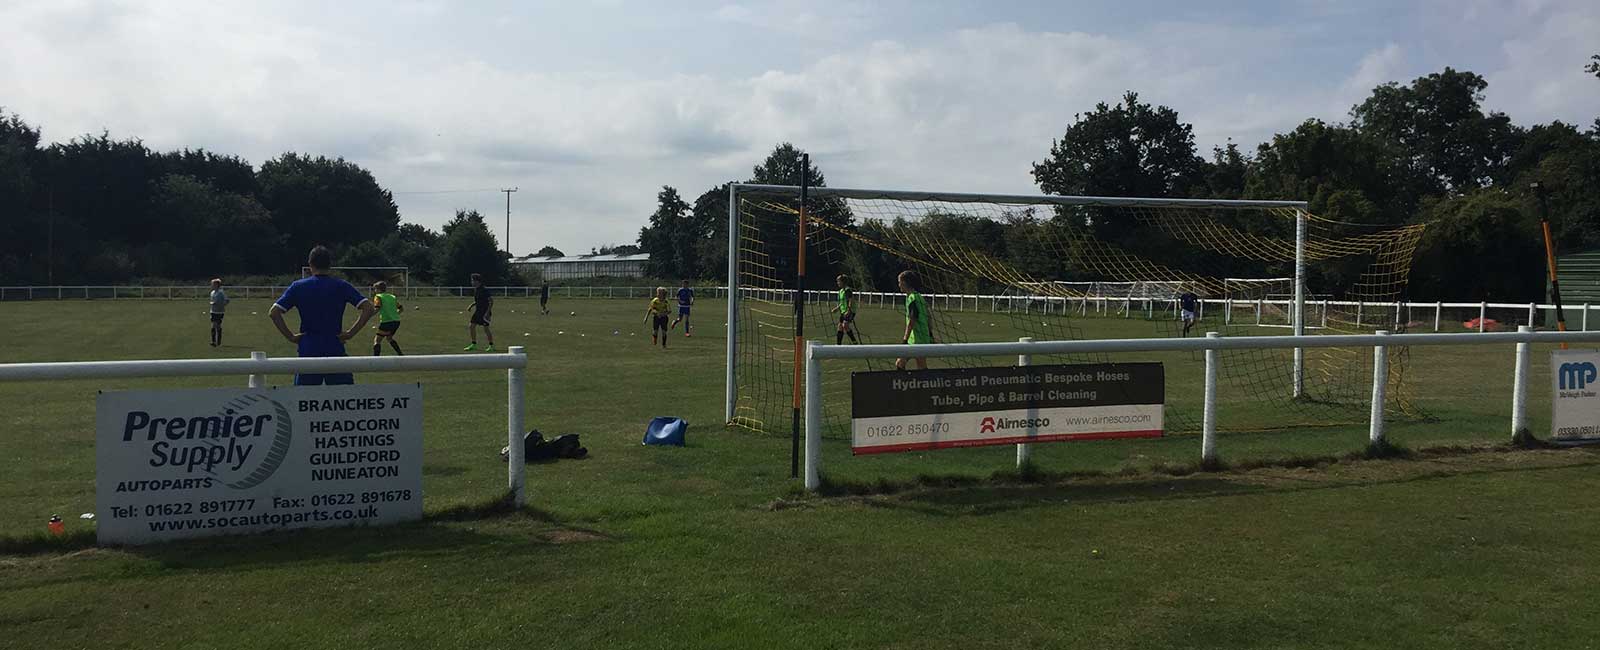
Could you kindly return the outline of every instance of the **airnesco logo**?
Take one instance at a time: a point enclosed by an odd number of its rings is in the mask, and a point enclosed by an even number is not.
[[[1580,362],[1578,363],[1564,363],[1559,366],[1558,373],[1559,390],[1580,390],[1585,389],[1588,383],[1596,380],[1600,372],[1592,362]]]
[[[1050,418],[1010,418],[986,416],[980,423],[980,433],[993,433],[1017,428],[1028,429],[1041,428],[1049,426]]]
[[[124,422],[123,442],[147,454],[146,461],[151,467],[170,471],[174,478],[209,478],[235,489],[253,488],[274,474],[287,456],[292,439],[292,422],[287,410],[282,404],[261,394],[248,394],[228,401],[222,410],[208,413],[129,411]]]

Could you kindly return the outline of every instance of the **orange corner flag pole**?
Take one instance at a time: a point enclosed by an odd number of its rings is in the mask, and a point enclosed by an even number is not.
[[[1566,331],[1564,312],[1560,295],[1557,264],[1554,254],[1554,249],[1550,226],[1546,195],[1541,183],[1536,182],[1531,185],[1539,200],[1541,215],[1541,226],[1546,256],[1548,278],[1551,291],[1551,298],[1555,308],[1558,330]],[[1561,349],[1567,349],[1567,343],[1561,343]]]

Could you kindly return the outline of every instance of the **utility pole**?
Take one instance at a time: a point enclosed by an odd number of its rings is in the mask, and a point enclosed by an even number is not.
[[[509,226],[511,202],[511,193],[517,192],[518,188],[512,188],[499,190],[506,194],[506,220],[505,243],[505,249],[508,255],[511,255],[510,242],[510,230]]]

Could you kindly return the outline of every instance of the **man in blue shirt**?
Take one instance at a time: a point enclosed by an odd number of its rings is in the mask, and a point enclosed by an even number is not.
[[[375,312],[372,302],[348,282],[328,275],[333,260],[329,248],[319,245],[311,250],[307,263],[313,275],[292,283],[269,310],[269,317],[284,339],[297,344],[299,357],[346,357],[344,342],[361,332]],[[295,385],[346,385],[354,383],[353,373],[300,373],[295,376]],[[342,315],[347,304],[359,309],[358,322],[348,330],[342,330]],[[297,308],[301,318],[299,334],[291,332],[284,322],[283,313]]]
[[[671,327],[675,328],[679,322],[683,322],[685,327],[685,337],[689,337],[691,328],[689,321],[692,306],[694,302],[694,291],[689,285],[690,281],[686,279],[682,281],[681,288],[677,291],[678,309],[677,318],[672,322]]]

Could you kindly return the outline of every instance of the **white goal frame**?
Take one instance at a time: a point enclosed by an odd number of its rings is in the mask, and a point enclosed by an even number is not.
[[[1307,201],[1198,199],[994,194],[877,189],[806,187],[808,197],[850,199],[879,199],[960,203],[988,203],[1022,205],[1170,208],[1178,207],[1224,209],[1293,209],[1296,217],[1293,330],[1296,337],[1304,335],[1305,279],[1305,245],[1308,211]],[[734,183],[729,185],[727,270],[728,288],[725,393],[725,422],[733,424],[738,395],[737,377],[738,317],[740,294],[738,267],[740,245],[739,202],[741,195],[777,196],[798,199],[802,188],[798,186]],[[1302,397],[1304,389],[1304,348],[1293,348],[1292,385],[1294,398]]]

